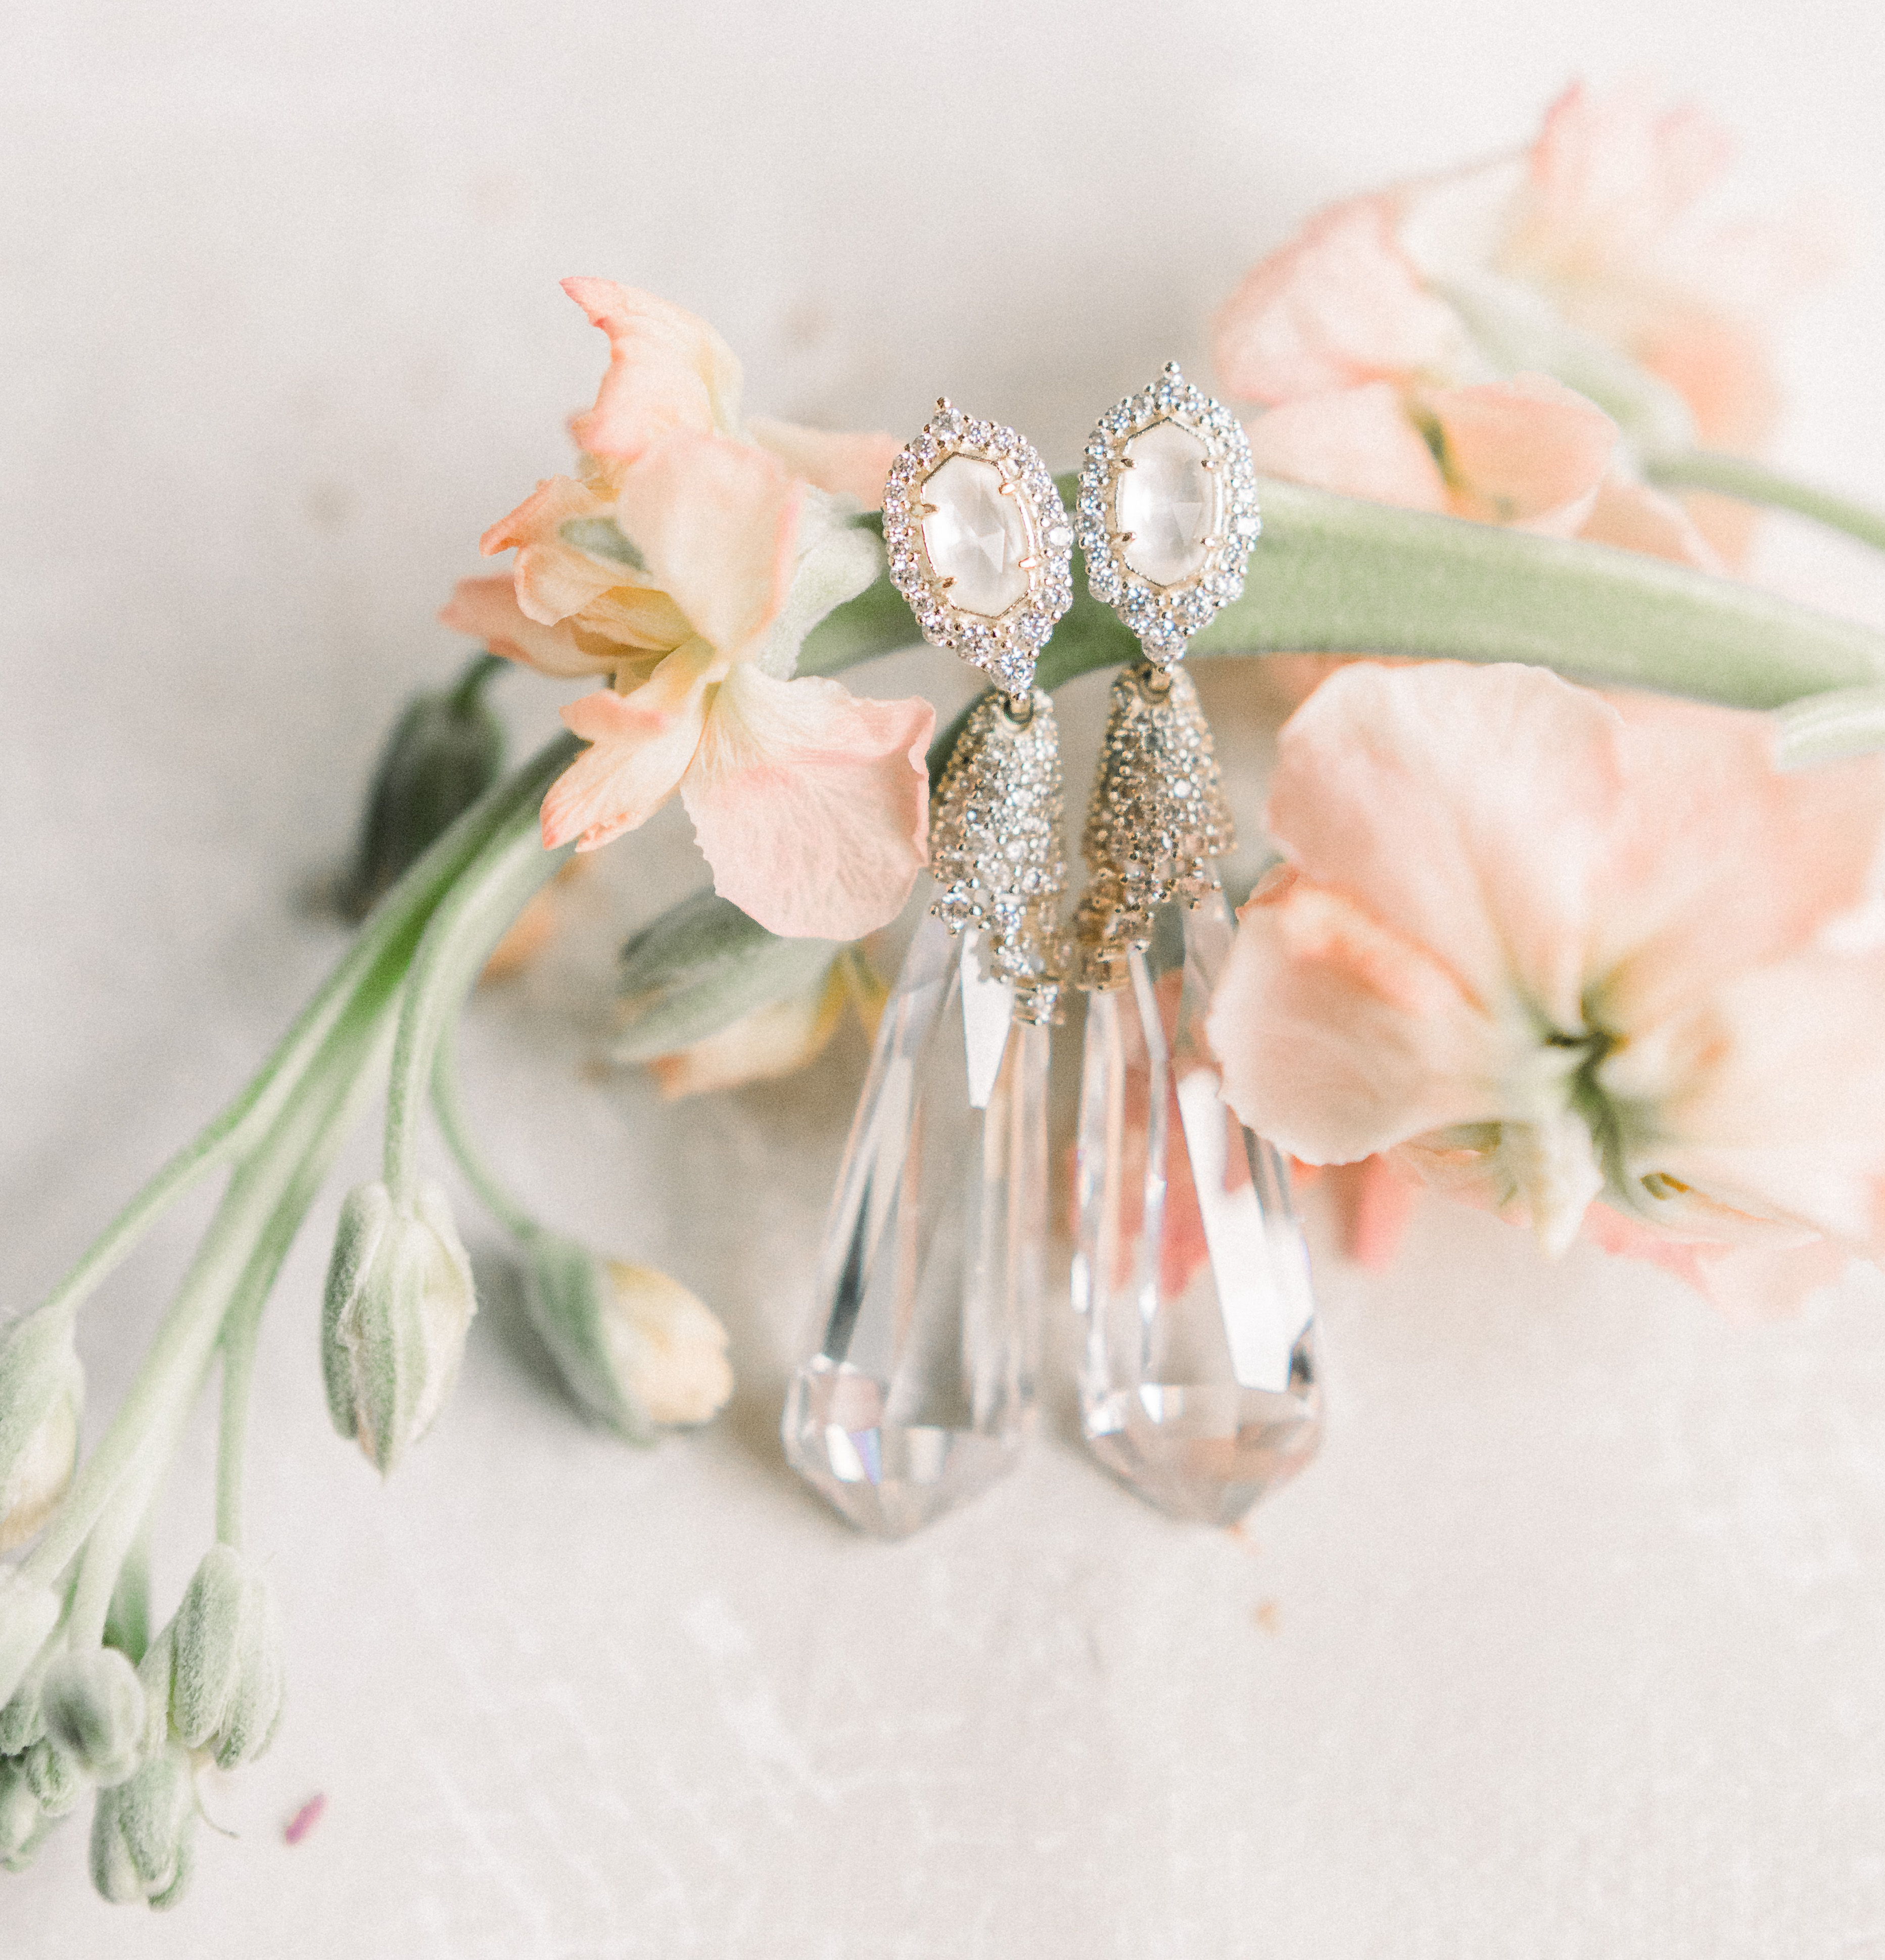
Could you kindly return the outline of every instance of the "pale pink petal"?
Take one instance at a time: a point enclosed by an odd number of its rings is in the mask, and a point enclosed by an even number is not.
[[[1594,503],[1577,535],[1584,539],[1654,556],[1717,573],[1723,569],[1720,555],[1683,504],[1664,493],[1621,476],[1613,469],[1599,486]]]
[[[1456,514],[1546,535],[1572,536],[1590,515],[1615,449],[1618,432],[1609,416],[1588,400],[1545,375],[1527,374],[1508,381],[1431,391],[1421,402],[1438,425]]]
[[[1225,1099],[1246,1124],[1307,1163],[1350,1163],[1443,1125],[1498,1117],[1497,1081],[1504,1061],[1500,1035],[1438,959],[1348,899],[1285,870],[1266,880],[1246,906],[1208,1020],[1208,1039],[1224,1065]]]
[[[701,319],[648,293],[597,278],[572,278],[562,282],[564,290],[610,338],[610,362],[593,409],[573,420],[572,429],[581,447],[590,453],[633,462],[653,443],[676,430],[727,434],[737,428],[740,374],[739,363],[716,331]]]
[[[591,745],[552,786],[541,808],[545,847],[554,848],[575,838],[580,850],[592,849],[645,822],[677,788],[698,748],[706,714],[705,691],[713,654],[703,642],[695,639],[667,657],[642,686],[626,695],[600,689],[561,709],[562,718],[572,731]]]
[[[1456,370],[1465,352],[1463,332],[1451,309],[1427,292],[1393,235],[1393,207],[1384,199],[1361,199],[1333,207],[1311,218],[1296,238],[1255,266],[1217,317],[1213,326],[1213,358],[1227,391],[1242,399],[1274,403],[1377,380],[1444,377]]]
[[[1398,1172],[1388,1157],[1375,1154],[1356,1163],[1333,1167],[1336,1200],[1342,1227],[1344,1252],[1351,1262],[1370,1271],[1384,1271],[1393,1263],[1417,1204],[1420,1186]]]
[[[884,924],[899,911],[926,861],[928,780],[925,753],[934,725],[934,709],[925,700],[876,701],[854,697],[834,681],[811,677],[782,682],[741,663],[718,690],[698,752],[681,792],[718,891],[770,930],[785,936],[852,939]]]
[[[902,446],[898,438],[884,431],[841,434],[763,418],[753,418],[747,428],[752,438],[779,458],[794,476],[804,479],[828,493],[853,496],[866,511],[880,509],[890,466]]]
[[[1440,513],[1448,508],[1445,485],[1434,454],[1409,418],[1398,390],[1383,381],[1285,402],[1251,420],[1247,430],[1254,467],[1263,474],[1401,507]]]
[[[758,447],[716,436],[683,433],[668,435],[622,473],[616,511],[618,524],[641,555],[651,581],[671,597],[696,632],[724,656],[734,658],[764,634],[784,604],[796,566],[795,549],[803,488],[776,459]]]
[[[1654,1265],[1688,1284],[1731,1318],[1745,1323],[1774,1317],[1794,1310],[1810,1292],[1838,1280],[1853,1258],[1849,1250],[1823,1239],[1807,1238],[1787,1243],[1740,1245],[1666,1234],[1599,1203],[1586,1212],[1584,1234],[1607,1252]]]
[[[1698,975],[1721,980],[1805,950],[1834,918],[1863,906],[1878,889],[1885,816],[1885,759],[1861,759],[1797,773],[1782,773],[1772,762],[1771,728],[1765,716],[1636,695],[1619,697],[1615,705],[1627,725],[1619,752],[1632,793],[1619,805],[1606,848],[1603,903],[1594,918],[1587,956],[1592,980],[1614,1025],[1646,1029],[1692,994]]]
[[[445,626],[482,641],[492,651],[553,676],[570,678],[612,671],[619,655],[597,655],[583,649],[568,623],[549,627],[526,617],[517,606],[513,578],[507,575],[460,580],[438,617]]]
[[[1689,404],[1701,441],[1709,447],[1741,451],[1756,451],[1766,442],[1778,420],[1782,398],[1771,339],[1764,323],[1740,320],[1724,311],[1673,296],[1645,307],[1631,333],[1631,351],[1645,368],[1675,389]]]
[[[1621,717],[1599,697],[1533,667],[1428,663],[1393,667],[1358,660],[1329,677],[1282,730],[1266,822],[1286,855],[1312,880],[1349,893],[1394,931],[1444,959],[1470,995],[1492,1012],[1520,986],[1527,1009],[1567,1030],[1581,1026],[1584,957],[1595,899],[1592,886],[1620,796]]]
[[[613,500],[596,487],[565,476],[543,480],[525,501],[485,532],[479,549],[487,557],[514,546],[519,552],[513,566],[519,606],[530,618],[551,625],[579,611],[600,593],[622,581],[626,568],[605,563],[563,542],[559,529],[565,521],[610,517]]]

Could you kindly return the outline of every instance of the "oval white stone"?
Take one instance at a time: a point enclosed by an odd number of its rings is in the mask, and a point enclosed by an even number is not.
[[[1001,476],[994,464],[959,454],[948,458],[925,479],[920,491],[922,501],[935,507],[922,520],[925,546],[931,564],[940,577],[954,581],[947,595],[950,604],[989,619],[998,617],[1027,593],[1029,579],[1020,562],[1030,555],[1029,515],[1021,496],[1001,494]]]
[[[1204,467],[1209,452],[1197,434],[1176,423],[1161,420],[1129,441],[1124,452],[1132,466],[1119,471],[1116,493],[1116,527],[1129,537],[1118,549],[1129,568],[1155,586],[1167,587],[1181,583],[1201,569],[1208,555],[1206,541],[1218,527],[1218,488],[1214,473]]]

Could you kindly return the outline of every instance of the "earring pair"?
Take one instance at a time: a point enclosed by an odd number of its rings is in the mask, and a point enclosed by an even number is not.
[[[1071,520],[1038,452],[1014,430],[963,415],[946,401],[892,465],[884,507],[890,574],[927,638],[988,672],[996,685],[970,712],[936,788],[930,861],[938,890],[887,1003],[828,1220],[817,1282],[816,1344],[794,1377],[782,1424],[788,1460],[853,1524],[900,1537],[985,1488],[1016,1462],[1033,1414],[1049,1250],[1049,1043],[1069,982],[1086,995],[1070,1302],[1081,1332],[1078,1385],[1084,1435],[1098,1460],[1145,1497],[1177,1516],[1227,1523],[1307,1459],[1320,1433],[1311,1293],[1283,1160],[1229,1112],[1202,1024],[1232,932],[1215,862],[1235,847],[1208,730],[1182,661],[1188,638],[1240,590],[1259,520],[1247,442],[1231,413],[1186,382],[1175,365],[1103,415],[1088,441]],[[1060,918],[1068,886],[1059,739],[1051,695],[1034,684],[1035,660],[1073,599],[1071,558],[1077,539],[1091,594],[1111,605],[1139,640],[1142,657],[1116,678],[1082,844],[1090,876],[1068,932]]]

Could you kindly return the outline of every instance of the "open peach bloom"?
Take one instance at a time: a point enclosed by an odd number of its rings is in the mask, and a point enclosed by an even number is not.
[[[1773,768],[1762,717],[1636,697],[1616,703],[1533,667],[1355,663],[1329,678],[1284,727],[1268,818],[1285,859],[1247,905],[1208,1026],[1240,1118],[1308,1164],[1350,1163],[1384,1152],[1390,1168],[1529,1226],[1554,1254],[1578,1236],[1664,1264],[1725,1303],[1776,1304],[1885,1247],[1885,764],[1872,759],[1790,776]]]
[[[565,288],[610,339],[610,363],[594,407],[572,425],[581,450],[577,475],[549,479],[484,536],[484,552],[517,551],[510,576],[462,581],[441,617],[505,655],[561,677],[594,674],[610,684],[562,710],[568,726],[592,745],[552,788],[542,807],[545,843],[592,848],[642,823],[678,790],[721,892],[775,933],[849,939],[882,924],[899,909],[925,860],[929,703],[861,699],[829,679],[793,676],[804,636],[833,608],[866,588],[881,567],[877,541],[845,521],[847,510],[876,504],[896,443],[887,434],[840,435],[739,418],[740,366],[712,327],[661,300],[603,280],[571,279]]]
[[[1728,167],[1732,146],[1724,132],[1693,107],[1665,108],[1640,81],[1600,92],[1575,84],[1552,108],[1530,148],[1476,166],[1413,180],[1329,208],[1251,271],[1215,322],[1215,356],[1224,385],[1245,399],[1273,404],[1390,377],[1453,386],[1541,368],[1598,399],[1646,447],[1754,447],[1769,432],[1775,402],[1769,332],[1785,302],[1823,274],[1836,255],[1824,224],[1803,215],[1719,226],[1705,221],[1698,207]]]

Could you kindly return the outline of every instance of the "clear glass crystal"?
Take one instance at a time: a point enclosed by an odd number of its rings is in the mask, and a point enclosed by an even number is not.
[[[1073,1303],[1087,1324],[1080,1392],[1085,1437],[1100,1462],[1150,1501],[1177,1516],[1228,1525],[1308,1460],[1320,1437],[1313,1301],[1306,1247],[1290,1201],[1287,1167],[1274,1147],[1245,1128],[1221,1099],[1221,1072],[1205,1039],[1202,1021],[1231,938],[1229,915],[1220,894],[1193,908],[1170,903],[1158,908],[1151,945],[1130,954],[1131,985],[1088,997],[1078,1150],[1078,1226],[1073,1271]]]
[[[933,917],[919,927],[887,1006],[841,1171],[820,1265],[817,1350],[796,1373],[782,1422],[785,1455],[798,1472],[860,1529],[893,1538],[908,1533],[985,1488],[1013,1465],[1031,1417],[1046,1235],[1048,1028],[1014,1020],[1011,988],[984,976],[979,932],[954,937]]]

